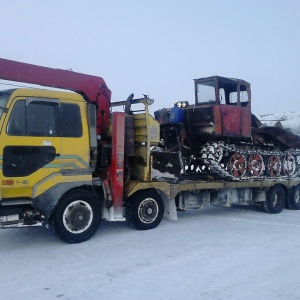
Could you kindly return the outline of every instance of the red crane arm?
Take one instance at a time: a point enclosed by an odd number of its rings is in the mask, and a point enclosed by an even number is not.
[[[108,127],[110,107],[111,93],[102,77],[100,77],[79,73],[67,70],[57,69],[34,65],[0,58],[0,79],[39,85],[44,86],[69,90],[79,93],[88,101],[96,103],[97,107],[97,133],[105,135]]]

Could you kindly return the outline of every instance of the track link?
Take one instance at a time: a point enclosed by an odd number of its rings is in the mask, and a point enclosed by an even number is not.
[[[216,175],[222,179],[240,181],[254,180],[289,179],[299,177],[300,149],[285,151],[284,152],[276,150],[269,151],[255,148],[246,150],[238,148],[238,147],[220,142],[214,142],[205,144],[200,152],[198,157],[193,157],[188,159],[189,163],[185,165],[185,174],[191,175],[204,174],[209,174]]]

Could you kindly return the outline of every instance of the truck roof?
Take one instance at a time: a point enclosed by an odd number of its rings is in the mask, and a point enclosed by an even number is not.
[[[9,93],[14,97],[20,96],[25,97],[32,97],[53,98],[76,101],[85,102],[85,101],[82,96],[74,92],[48,90],[44,89],[39,89],[23,88],[19,88],[17,89],[0,91],[0,92]]]

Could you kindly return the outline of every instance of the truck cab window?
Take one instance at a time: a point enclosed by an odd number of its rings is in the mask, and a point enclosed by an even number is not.
[[[3,112],[5,107],[10,95],[10,92],[0,92],[0,116],[1,116]]]
[[[8,123],[7,132],[9,135],[20,136],[57,136],[57,131],[56,112],[57,104],[50,103],[36,102],[32,102],[27,105],[25,100],[21,100],[16,102],[14,106]]]
[[[25,135],[32,136],[57,136],[57,130],[56,113],[58,105],[51,103],[33,102],[26,106],[26,116],[27,134]]]
[[[17,101],[13,108],[10,118],[8,123],[7,132],[9,135],[18,136],[25,136],[25,128],[26,130],[25,121],[25,100],[20,100],[22,101]]]
[[[83,133],[81,115],[79,106],[75,104],[63,103],[60,104],[51,102],[42,101],[33,101],[28,104],[27,105],[25,100],[20,100],[15,103],[8,123],[7,130],[8,135],[19,136],[50,136],[73,137],[81,137]]]
[[[80,110],[79,106],[75,104],[65,103],[61,103],[59,111],[59,131],[58,135],[62,137],[81,137],[83,132],[82,131],[82,122],[81,117]]]

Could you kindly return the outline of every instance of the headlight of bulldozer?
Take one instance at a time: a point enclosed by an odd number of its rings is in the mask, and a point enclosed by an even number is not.
[[[189,106],[189,105],[188,101],[180,101],[176,103],[175,106],[177,106],[179,108],[185,108]]]

